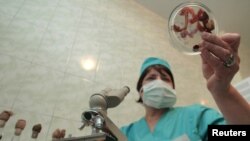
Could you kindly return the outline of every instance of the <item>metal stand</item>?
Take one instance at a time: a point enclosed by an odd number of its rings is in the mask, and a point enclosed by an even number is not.
[[[107,89],[104,90],[99,93],[93,94],[90,98],[89,102],[90,110],[88,110],[82,113],[82,119],[83,125],[78,129],[82,130],[85,126],[91,126],[92,128],[92,134],[87,136],[66,138],[58,140],[59,141],[127,141],[127,140],[126,136],[124,136],[118,127],[108,118],[107,114],[107,110],[108,108],[112,108],[118,106],[123,100],[125,96],[129,93],[130,89],[126,86],[121,89],[117,90]]]

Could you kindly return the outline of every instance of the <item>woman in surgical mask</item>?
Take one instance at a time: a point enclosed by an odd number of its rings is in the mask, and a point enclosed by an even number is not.
[[[121,128],[121,130],[127,137],[129,141],[179,141],[177,140],[194,141],[207,140],[208,125],[235,124],[250,124],[250,107],[247,102],[231,84],[231,80],[238,70],[239,68],[239,62],[238,49],[240,40],[240,36],[238,34],[228,33],[220,37],[207,33],[203,33],[202,36],[203,42],[199,45],[200,47],[202,64],[202,69],[204,77],[207,81],[207,88],[211,93],[222,114],[215,110],[198,104],[196,104],[184,107],[174,107],[176,100],[176,95],[174,79],[171,68],[168,62],[159,58],[151,57],[147,58],[143,63],[141,67],[140,76],[137,85],[137,89],[140,95],[138,102],[143,104],[145,108],[145,116],[139,120]]]

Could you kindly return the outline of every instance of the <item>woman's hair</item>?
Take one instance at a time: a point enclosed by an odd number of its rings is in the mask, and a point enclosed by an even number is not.
[[[161,74],[162,74],[162,70],[163,71],[167,72],[170,76],[173,83],[173,88],[175,89],[174,79],[172,74],[169,69],[168,69],[165,67],[161,65],[153,65],[149,67],[148,67],[142,74],[138,81],[137,86],[137,91],[140,92],[142,85],[143,80],[150,70],[154,69]],[[137,101],[138,103],[142,103],[142,98],[140,97]]]

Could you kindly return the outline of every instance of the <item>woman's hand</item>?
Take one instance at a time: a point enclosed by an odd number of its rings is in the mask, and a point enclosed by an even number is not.
[[[212,92],[216,92],[227,91],[235,74],[236,74],[239,69],[240,57],[239,59],[238,50],[240,42],[240,35],[236,33],[229,33],[225,34],[220,37],[217,36],[203,31],[202,36],[203,42],[199,45],[200,47],[202,63],[202,68],[203,74],[207,81],[207,85],[208,89]]]

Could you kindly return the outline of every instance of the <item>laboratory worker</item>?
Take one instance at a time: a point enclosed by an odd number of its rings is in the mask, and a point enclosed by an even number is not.
[[[122,127],[121,130],[128,139],[128,141],[203,141],[207,140],[208,134],[208,125],[241,124],[250,124],[250,106],[246,100],[241,95],[231,84],[232,79],[239,69],[240,57],[239,59],[238,49],[240,42],[240,35],[236,33],[227,33],[221,36],[217,36],[209,33],[203,32],[201,36],[202,37],[202,41],[199,45],[200,56],[202,61],[202,69],[203,75],[206,80],[207,87],[218,107],[220,111],[198,104],[196,104],[180,107],[175,106],[177,99],[177,94],[175,89],[175,85],[173,72],[169,63],[161,58],[151,57],[145,59],[141,67],[139,79],[137,85],[137,89],[140,97],[137,103],[141,103],[145,108],[145,116],[141,117],[140,119]]]

